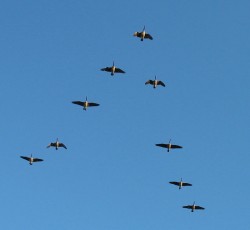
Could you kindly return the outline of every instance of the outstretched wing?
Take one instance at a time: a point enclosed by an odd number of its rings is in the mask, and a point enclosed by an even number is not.
[[[88,102],[88,106],[99,106],[99,104],[98,103],[94,103],[90,102],[89,104]]]
[[[29,157],[24,156],[20,156],[21,158],[26,160],[29,161],[30,161],[31,158]]]
[[[169,144],[154,144],[157,146],[165,148],[169,148]]]
[[[33,158],[33,162],[38,162],[43,161],[43,159],[35,158]]]
[[[141,37],[142,33],[143,32],[136,32],[135,31],[134,36]]]
[[[56,143],[50,143],[47,147],[47,148],[52,147],[50,146],[56,147]]]
[[[150,34],[146,33],[145,36],[145,38],[152,40],[153,40],[153,38]]]
[[[162,86],[165,87],[165,85],[162,81],[158,81],[157,84]]]
[[[192,184],[184,182],[183,181],[182,186],[192,186]]]
[[[171,148],[182,148],[182,146],[177,145],[173,145],[172,143]]]
[[[192,209],[193,206],[191,205],[186,205],[188,206],[183,206],[183,208]]]
[[[205,210],[203,209],[206,209],[200,206],[195,206],[195,209]]]
[[[105,71],[110,72],[112,71],[112,67],[105,67],[107,68],[102,68],[101,71]]]
[[[123,70],[119,68],[115,68],[115,72],[120,73],[125,73],[125,71],[123,71]]]
[[[59,143],[59,147],[63,147],[63,148],[67,149],[67,148],[63,143]]]
[[[78,104],[76,105],[84,106],[84,102],[80,101],[72,101],[73,104]]]
[[[168,183],[173,184],[179,186],[179,182],[170,182]]]
[[[154,84],[154,81],[153,80],[149,80],[145,82],[145,85],[149,84],[152,85]]]
[[[151,84],[152,85],[154,81],[153,80],[149,80],[145,82],[145,86],[147,84]]]

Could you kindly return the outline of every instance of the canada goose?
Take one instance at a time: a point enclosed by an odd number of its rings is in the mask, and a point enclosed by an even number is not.
[[[145,82],[145,85],[149,84],[153,85],[153,88],[156,88],[158,86],[156,85],[160,85],[164,87],[165,87],[165,85],[162,81],[158,80],[156,80],[156,76],[155,75],[155,80],[147,80],[149,81]]]
[[[183,206],[183,208],[191,209],[191,212],[194,212],[194,210],[202,210],[206,209],[200,206],[195,205],[195,201],[193,204],[194,205],[191,205]]]
[[[99,104],[98,103],[88,102],[87,100],[87,96],[86,99],[84,102],[80,101],[72,101],[73,104],[77,104],[78,105],[83,106],[83,110],[85,110],[86,111],[88,107],[95,106],[99,106]]]
[[[181,181],[178,182],[172,181],[168,183],[173,184],[179,186],[179,190],[180,189],[184,186],[192,186],[192,184],[188,183],[182,181],[182,179],[181,177]]]
[[[143,32],[135,32],[133,35],[140,38],[142,42],[144,39],[148,39],[153,40],[153,38],[150,34],[146,33],[145,29],[145,25],[142,31]]]
[[[121,70],[123,69],[118,68],[114,65],[114,61],[113,60],[113,65],[110,67],[102,68],[101,71],[104,71],[111,72],[112,77],[114,74],[115,73],[125,73],[125,71]]]
[[[33,162],[36,162],[43,161],[43,159],[35,158],[32,157],[32,155],[31,153],[31,157],[21,156],[20,155],[21,158],[26,160],[30,162],[29,163],[31,166]]]
[[[51,146],[56,148],[57,151],[59,147],[63,147],[63,148],[67,149],[67,148],[64,144],[59,142],[58,139],[58,137],[56,141],[57,142],[53,142],[48,145],[47,148],[51,147]]]
[[[156,144],[156,146],[163,147],[163,148],[167,148],[169,153],[170,149],[178,148],[182,148],[182,146],[176,145],[171,144],[171,138],[168,144]]]

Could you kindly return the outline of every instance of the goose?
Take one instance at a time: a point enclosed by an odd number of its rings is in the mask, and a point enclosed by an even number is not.
[[[47,147],[47,148],[51,147],[51,146],[56,148],[57,151],[59,147],[63,147],[63,148],[67,149],[67,148],[64,144],[59,142],[58,139],[58,137],[56,141],[57,142],[51,142]]]
[[[173,184],[179,186],[179,190],[180,189],[184,186],[192,186],[192,184],[188,183],[182,181],[182,179],[181,177],[181,181],[177,182],[175,181],[168,182],[171,184]]]
[[[148,39],[153,40],[153,38],[150,34],[146,33],[145,28],[145,27],[144,25],[142,32],[135,32],[133,35],[140,38],[142,42],[144,39]]]
[[[183,206],[183,208],[191,209],[191,212],[194,212],[194,210],[202,210],[206,209],[200,206],[195,205],[195,201],[193,204],[194,205],[191,205]]]
[[[114,61],[113,60],[113,65],[110,67],[106,67],[101,69],[101,71],[104,71],[111,72],[112,77],[113,76],[115,72],[116,73],[125,73],[125,71],[121,70],[123,69],[118,68],[114,65]]]
[[[170,149],[181,148],[182,148],[182,146],[176,145],[171,144],[171,138],[168,144],[156,144],[156,146],[163,147],[163,148],[167,148],[169,153]]]
[[[149,81],[145,82],[145,85],[149,84],[153,85],[153,88],[156,88],[158,84],[159,85],[160,85],[164,87],[165,87],[165,85],[162,81],[158,80],[156,80],[156,75],[154,80],[147,80]]]
[[[80,101],[72,101],[73,104],[77,104],[78,105],[83,106],[83,110],[85,110],[86,111],[88,107],[95,106],[99,106],[99,104],[98,103],[88,102],[87,98],[86,96],[86,100],[84,102]]]
[[[43,161],[43,159],[35,158],[32,157],[32,155],[31,153],[31,157],[21,156],[20,157],[25,160],[29,161],[29,163],[31,166],[33,162],[38,162]]]

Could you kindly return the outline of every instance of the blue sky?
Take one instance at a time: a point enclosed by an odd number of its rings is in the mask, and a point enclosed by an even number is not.
[[[140,230],[183,229],[250,229],[249,198],[250,180],[248,144],[249,140],[249,79],[250,28],[249,1],[214,0],[146,1],[73,1],[29,1],[3,1],[0,10],[1,29],[0,76],[1,117],[0,124],[2,149],[1,174],[1,228],[6,229],[60,229],[119,230],[136,229]],[[91,102],[100,103],[100,106],[85,111],[70,102],[76,100],[84,100],[87,95]],[[155,147],[156,143],[168,142],[171,137],[173,143],[182,145],[183,149],[167,153],[166,149]],[[127,74],[117,74],[113,77],[99,69],[111,65],[113,61],[119,67],[125,70]],[[132,36],[135,31],[141,31],[144,26],[155,39],[142,41]],[[180,190],[167,182],[182,178],[194,186]],[[155,90],[144,83],[155,76],[166,84],[165,88],[159,87]],[[31,166],[19,156],[32,154],[45,160]],[[58,137],[69,148],[57,150],[45,147]],[[191,212],[180,207],[194,202],[205,207],[205,211]]]

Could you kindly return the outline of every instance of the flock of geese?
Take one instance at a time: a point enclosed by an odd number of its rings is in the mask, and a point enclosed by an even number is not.
[[[166,143],[154,144],[159,147],[167,148],[167,152],[170,152],[171,149],[178,149],[182,148],[182,146],[174,144],[171,143],[171,138],[169,142],[170,143],[164,144]],[[183,182],[182,177],[180,181],[171,181],[168,183],[175,185],[179,187],[180,190],[183,187],[188,186],[192,186],[192,184],[185,182]],[[182,207],[184,208],[191,209],[191,212],[194,212],[194,210],[203,210],[206,208],[197,205],[196,206],[194,201],[192,205],[187,205]]]
[[[47,148],[54,147],[55,147],[56,150],[58,150],[58,148],[62,147],[66,149],[68,148],[62,143],[58,141],[58,137],[56,141],[57,142],[51,142],[47,147]],[[30,157],[24,156],[19,156],[23,159],[29,161],[30,166],[31,165],[35,162],[39,162],[43,161],[43,159],[37,158],[33,158],[32,155],[32,153]]]
[[[99,106],[99,104],[98,103],[90,102],[88,101],[87,96],[85,101],[72,101],[72,103],[83,107],[83,110],[87,110],[88,107]],[[125,71],[120,68],[116,67],[114,61],[112,65],[112,66],[99,69],[102,71],[110,72],[112,76],[116,73],[126,73]],[[153,38],[150,34],[146,33],[145,26],[144,26],[142,31],[140,32],[136,32],[132,35],[139,38],[142,42],[144,39],[148,39],[153,40]],[[169,142],[170,143],[164,144],[166,143],[155,144],[156,146],[164,148],[166,148],[169,153],[171,149],[178,149],[182,148],[182,146],[174,144],[171,143],[171,138]],[[145,85],[149,85],[148,84],[152,85],[154,89],[158,86],[162,86],[165,87],[165,83],[160,80],[157,80],[156,75],[154,80],[149,80],[145,82]],[[67,149],[66,145],[60,142],[59,143],[58,137],[56,141],[57,142],[52,142],[46,147],[48,148],[53,147],[57,150],[62,147],[62,148]],[[40,162],[44,160],[39,158],[34,158],[31,153],[31,157],[25,156],[19,156],[23,159],[29,162],[30,166],[31,165],[35,162]],[[188,186],[192,186],[192,184],[186,182],[182,182],[182,177],[180,181],[171,181],[168,183],[178,186],[180,190],[183,187]],[[191,209],[191,212],[194,212],[194,210],[203,210],[206,208],[196,205],[194,201],[193,203],[194,204],[190,205],[183,206],[183,208]]]

